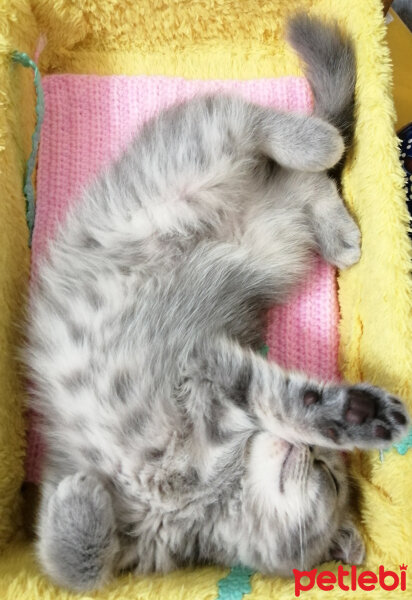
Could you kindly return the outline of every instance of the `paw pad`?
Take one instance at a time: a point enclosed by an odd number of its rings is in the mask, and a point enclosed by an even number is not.
[[[351,389],[348,393],[348,399],[347,410],[345,416],[346,421],[349,423],[358,425],[363,423],[368,419],[376,417],[376,398],[369,392],[362,390]]]
[[[390,430],[380,425],[377,425],[375,429],[375,436],[381,439],[383,439],[387,440],[391,439],[391,434]]]
[[[304,394],[303,398],[303,402],[305,406],[309,406],[318,403],[320,400],[320,395],[317,391],[313,390],[307,390]]]
[[[407,422],[407,420],[405,416],[401,413],[397,411],[393,412],[392,413],[392,418],[398,423],[402,425],[405,425]]]

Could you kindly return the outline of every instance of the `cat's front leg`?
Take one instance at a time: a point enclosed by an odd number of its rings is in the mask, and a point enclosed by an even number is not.
[[[197,346],[195,359],[190,366],[190,378],[193,382],[191,401],[185,409],[193,414],[193,419],[197,421],[202,413],[206,420],[213,421],[213,427],[227,431],[239,429],[239,423],[267,431],[290,443],[315,445],[337,449],[370,448],[386,448],[407,434],[410,420],[406,409],[401,401],[380,388],[363,383],[358,385],[324,384],[297,373],[289,373],[250,351],[244,349],[232,341],[224,338],[218,340],[205,340]],[[248,416],[250,421],[241,421],[239,410]],[[211,413],[218,415],[211,420]]]
[[[310,428],[316,431],[317,443],[319,445],[351,449],[355,447],[360,448],[385,448],[402,438],[407,432],[409,424],[409,416],[401,401],[380,388],[366,384],[361,384],[352,386],[339,386],[327,385],[319,389],[307,387],[300,395],[301,410],[305,412],[304,420]]]
[[[363,383],[356,385],[323,384],[307,379],[304,375],[283,373],[276,365],[268,365],[269,380],[272,376],[272,396],[268,391],[268,387],[260,392],[257,387],[252,401],[255,413],[259,415],[261,423],[278,436],[292,443],[303,443],[333,448],[347,449],[360,448],[386,448],[406,435],[410,420],[406,409],[401,401],[380,388]]]

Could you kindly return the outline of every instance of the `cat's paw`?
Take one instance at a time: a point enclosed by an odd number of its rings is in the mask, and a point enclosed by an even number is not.
[[[294,159],[294,168],[298,168],[303,171],[314,172],[326,171],[336,165],[343,155],[345,148],[343,139],[339,131],[332,125],[316,117],[305,118],[305,122],[300,122],[299,132],[296,137],[299,141],[299,146],[295,148]]]
[[[337,416],[321,429],[321,433],[339,445],[346,447],[352,446],[362,448],[386,448],[406,435],[410,424],[410,419],[406,409],[402,402],[398,399],[379,388],[360,384],[359,386],[348,387],[344,394],[343,402],[339,402],[340,409],[336,405],[334,411]]]
[[[76,504],[88,505],[93,510],[98,512],[111,510],[111,499],[109,494],[99,479],[99,478],[92,474],[79,472],[71,476],[66,477],[60,482],[52,499],[54,505],[60,509],[64,506],[66,511],[73,503]]]
[[[113,509],[110,495],[98,478],[90,474],[77,473],[62,480],[47,503],[46,512],[41,517],[38,546],[39,557],[44,569],[54,581],[65,587],[79,591],[100,587],[110,576],[114,559],[118,546]]]
[[[333,239],[329,239],[328,247],[324,249],[323,255],[327,261],[340,269],[345,269],[355,264],[359,261],[361,254],[361,237],[359,228],[349,215],[344,221],[339,223],[334,232]]]

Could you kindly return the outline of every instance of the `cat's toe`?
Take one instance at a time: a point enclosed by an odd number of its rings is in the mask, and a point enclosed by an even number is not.
[[[376,403],[376,397],[372,394],[365,390],[360,390],[353,388],[349,390],[347,397],[347,404],[345,416],[345,420],[349,423],[356,424],[364,423],[366,419],[375,417],[377,408]]]
[[[344,229],[338,232],[335,237],[333,250],[330,253],[329,261],[340,269],[345,269],[357,263],[361,256],[361,239],[360,232],[356,224],[350,221]]]
[[[334,264],[337,267],[342,270],[350,267],[359,262],[361,254],[360,245],[353,245],[355,246],[344,247],[340,252],[335,259]]]
[[[64,478],[59,484],[56,491],[56,500],[63,503],[67,502],[74,497],[78,497],[83,499],[87,498],[89,502],[95,503],[97,500],[100,505],[105,502],[110,503],[110,496],[98,478],[92,474],[79,472],[71,476]]]

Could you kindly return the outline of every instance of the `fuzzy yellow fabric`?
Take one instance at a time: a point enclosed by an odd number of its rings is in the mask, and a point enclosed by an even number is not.
[[[25,541],[15,540],[0,557],[0,599],[5,600],[72,600],[80,598],[87,600],[216,600],[217,594],[217,581],[226,574],[227,569],[213,567],[209,567],[193,570],[182,570],[171,573],[165,576],[156,575],[138,578],[131,575],[125,575],[116,579],[101,592],[92,592],[88,594],[76,594],[53,586],[46,577],[41,574],[36,564],[33,553],[33,547]]]
[[[25,162],[29,153],[30,139],[34,123],[34,99],[32,77],[25,69],[11,62],[9,53],[16,48],[32,53],[37,35],[36,24],[26,1],[2,0],[0,4],[0,241],[0,550],[19,527],[21,510],[20,487],[24,476],[23,463],[25,449],[24,438],[24,423],[22,407],[22,387],[19,379],[16,358],[16,345],[23,301],[27,286],[29,267],[28,233],[25,221],[24,200],[22,189]]]
[[[344,195],[362,231],[362,257],[359,264],[339,276],[339,295],[341,310],[341,367],[349,381],[368,380],[403,396],[412,408],[412,293],[410,275],[411,248],[406,234],[408,219],[402,187],[403,181],[393,126],[395,117],[391,93],[391,67],[387,48],[380,0],[241,0],[37,0],[32,4],[39,29],[46,34],[47,44],[40,61],[43,73],[160,74],[199,78],[237,78],[270,77],[301,73],[298,61],[284,41],[284,24],[288,15],[301,8],[312,14],[336,18],[355,40],[358,65],[357,98],[357,126],[354,145],[344,175]],[[367,546],[367,567],[375,571],[380,563],[398,571],[397,565],[412,558],[412,449],[403,457],[392,449],[381,464],[377,452],[353,455],[351,470],[359,489],[358,500],[361,522]],[[17,138],[27,125],[18,121],[33,108],[27,96],[14,105],[9,100],[19,87],[1,53],[1,90],[6,90],[7,107],[0,103],[0,135],[4,137],[13,123],[15,134],[7,155],[2,151],[1,184],[9,192],[1,204],[1,245],[0,277],[8,294],[0,308],[0,336],[7,332],[10,345],[10,321],[28,268],[20,182],[22,166]],[[0,360],[1,399],[0,404],[0,507],[6,515],[5,535],[9,535],[11,514],[22,472],[23,427],[14,371],[10,368],[7,344]],[[165,577],[121,578],[105,590],[83,598],[211,600],[217,597],[217,581],[228,570],[209,568],[174,573]],[[23,600],[77,597],[52,586],[39,572],[33,560],[32,547],[25,541],[10,543],[0,560],[0,597]],[[8,3],[2,14],[15,23],[17,36],[8,39],[21,51],[35,28],[25,0],[2,0]],[[292,581],[253,575],[251,600],[294,598]],[[388,591],[356,592],[356,597],[389,598]],[[325,592],[312,590],[305,597],[320,600]],[[333,591],[333,598],[348,598],[351,592]],[[1,420],[4,414],[8,427]]]

